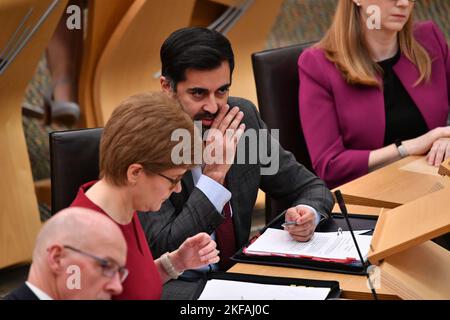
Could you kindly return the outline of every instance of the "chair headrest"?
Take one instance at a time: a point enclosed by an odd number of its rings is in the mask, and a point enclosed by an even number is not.
[[[93,129],[87,129],[53,132],[49,134],[50,152],[51,174],[52,208],[52,215],[69,206],[74,199],[80,186],[87,182],[98,179],[99,175],[99,146],[103,128],[95,128]]]
[[[291,151],[295,155],[297,160],[312,171],[312,167],[301,128],[298,102],[299,88],[299,81],[297,61],[301,53],[316,42],[312,42],[304,44],[262,51],[252,54],[252,60],[259,107],[261,115],[269,128],[274,129],[279,129],[279,139],[282,146],[287,150]]]

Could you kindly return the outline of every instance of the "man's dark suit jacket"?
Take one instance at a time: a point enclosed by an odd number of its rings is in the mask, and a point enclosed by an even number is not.
[[[261,174],[260,170],[262,165],[258,158],[257,164],[233,164],[226,177],[226,187],[232,193],[231,202],[237,249],[241,247],[249,240],[252,214],[259,188],[274,198],[279,199],[294,206],[300,204],[308,205],[316,209],[321,215],[323,220],[328,219],[334,202],[332,195],[322,180],[309,171],[302,165],[298,163],[292,153],[286,151],[276,141],[276,145],[279,150],[279,172],[271,176]],[[182,181],[182,192],[174,193],[162,206],[159,212],[138,213],[153,255],[155,259],[167,252],[175,250],[188,238],[200,232],[212,233],[224,220],[223,215],[218,212],[201,190],[195,188],[191,172],[187,172]],[[230,97],[228,102],[231,107],[238,106],[244,114],[243,122],[247,129],[267,129],[256,108],[250,101],[243,99]],[[269,150],[272,137],[267,135]],[[246,152],[250,149],[246,145]],[[299,134],[295,132],[291,134]]]
[[[4,300],[39,300],[38,298],[25,283],[23,285],[9,293],[8,295],[4,297]]]

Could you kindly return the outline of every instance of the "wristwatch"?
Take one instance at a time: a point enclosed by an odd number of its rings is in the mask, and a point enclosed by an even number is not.
[[[399,153],[402,159],[406,157],[410,155],[409,154],[406,149],[404,145],[403,145],[401,140],[397,140],[396,139],[395,144]]]

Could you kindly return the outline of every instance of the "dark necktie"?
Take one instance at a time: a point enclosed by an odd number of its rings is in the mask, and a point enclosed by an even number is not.
[[[230,203],[228,202],[224,205],[223,211],[225,219],[215,230],[216,234],[216,239],[218,247],[220,251],[220,258],[219,265],[222,270],[226,270],[230,268],[233,264],[230,258],[236,251],[234,228],[233,221],[231,215],[231,210]]]

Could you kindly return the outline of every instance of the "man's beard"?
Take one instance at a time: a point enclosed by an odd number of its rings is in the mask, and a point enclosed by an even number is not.
[[[216,116],[216,114],[212,114],[208,112],[201,112],[203,113],[199,113],[194,116],[194,121],[200,121],[202,122],[202,126],[203,132],[211,128],[212,123],[214,120]],[[204,120],[211,122],[207,124],[204,124]]]

